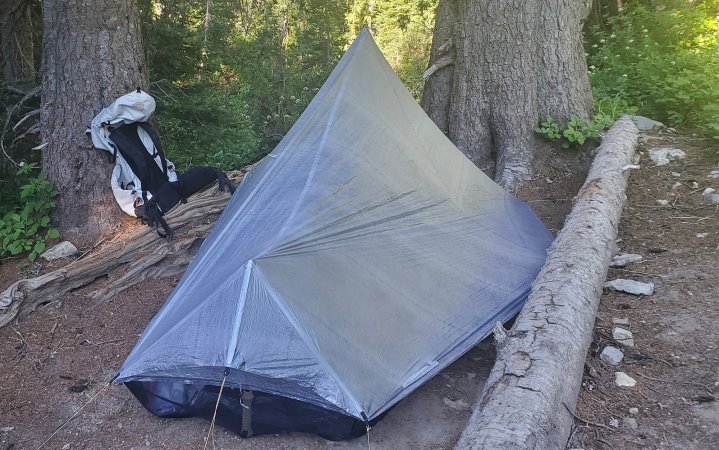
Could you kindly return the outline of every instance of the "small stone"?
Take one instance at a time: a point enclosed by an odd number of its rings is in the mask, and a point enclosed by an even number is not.
[[[66,443],[68,444],[63,445],[61,449],[64,450],[69,450],[71,448],[71,444],[70,443]]]
[[[663,123],[646,117],[636,115],[638,116],[631,116],[631,118],[637,127],[641,131],[651,131],[656,129],[660,129],[666,127]]]
[[[618,255],[615,255],[609,265],[611,267],[617,268],[620,267],[624,267],[632,263],[639,262],[643,260],[642,255],[636,254],[622,254]]]
[[[656,199],[656,203],[661,206],[668,206],[670,201],[662,199],[658,199],[657,201]]]
[[[707,187],[702,193],[702,195],[708,195],[716,192],[716,189],[709,187]]]
[[[615,326],[612,331],[612,338],[621,344],[631,347],[634,347],[633,334],[629,331],[621,327]]]
[[[611,418],[609,421],[609,425],[612,427],[617,428],[619,427],[619,422],[617,418]]]
[[[76,247],[69,241],[64,241],[59,243],[42,253],[40,256],[48,261],[52,261],[61,258],[73,255],[78,251]]]
[[[691,184],[692,189],[697,189],[699,188],[699,184],[695,181],[694,180]]]
[[[616,279],[605,282],[604,287],[605,288],[636,295],[644,295],[648,296],[653,294],[654,290],[654,283],[645,283],[627,279]]]
[[[622,325],[629,326],[630,324],[630,320],[627,318],[613,318],[612,323],[616,325]]]
[[[635,418],[624,418],[623,421],[623,425],[628,428],[634,430],[638,429],[638,424]]]
[[[615,384],[620,387],[634,387],[636,384],[636,380],[631,377],[623,372],[615,372]]]
[[[719,170],[712,170],[707,176],[707,178],[715,179],[719,179]]]
[[[705,201],[706,202],[710,204],[719,204],[719,194],[715,193],[710,193],[712,194],[704,195],[703,197]]]
[[[700,232],[702,233],[697,233],[696,236],[698,238],[703,238],[707,237],[709,233],[705,232]]]
[[[460,399],[458,400],[452,400],[448,398],[444,398],[443,403],[451,408],[459,411],[472,409],[471,408],[471,406],[465,401]]]
[[[686,157],[686,153],[679,149],[673,148],[657,148],[649,150],[649,155],[652,160],[656,166],[661,166],[669,164],[673,160],[682,159]]]
[[[682,184],[682,183],[678,181],[673,184],[671,189],[674,190],[675,190],[684,184]]]
[[[600,359],[604,361],[613,366],[620,364],[622,360],[624,355],[622,351],[615,347],[611,346],[605,347],[600,355]]]
[[[671,175],[674,177],[680,177],[681,175],[680,173],[676,172],[671,172]]]
[[[6,427],[0,428],[0,432],[4,433],[8,433],[13,431],[14,429],[14,427],[10,426],[11,427]]]
[[[631,407],[633,408],[629,408],[629,413],[633,415],[635,415],[639,413],[639,409],[635,407]]]

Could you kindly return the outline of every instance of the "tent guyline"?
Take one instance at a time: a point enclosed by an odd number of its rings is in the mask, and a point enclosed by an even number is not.
[[[335,441],[363,435],[400,401],[491,333],[494,323],[507,321],[519,311],[542,264],[553,237],[528,206],[489,179],[442,134],[398,79],[366,30],[362,32],[281,143],[246,175],[214,227],[159,313],[153,318],[118,372],[118,377],[148,410],[161,417],[203,417],[244,437],[287,431],[311,432]]]

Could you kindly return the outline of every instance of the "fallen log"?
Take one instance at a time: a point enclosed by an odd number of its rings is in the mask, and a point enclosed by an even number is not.
[[[85,258],[77,260],[55,271],[32,278],[18,280],[0,294],[0,328],[36,309],[39,305],[49,303],[62,298],[68,293],[87,285],[100,278],[106,277],[115,271],[119,271],[129,264],[129,269],[114,280],[109,281],[99,288],[89,293],[90,298],[100,301],[107,301],[126,289],[150,278],[162,278],[183,273],[192,257],[188,252],[196,241],[206,238],[214,223],[205,219],[219,215],[229,200],[229,195],[217,192],[217,187],[213,186],[193,196],[187,204],[181,204],[165,216],[169,225],[178,232],[172,241],[163,240],[151,227],[143,227],[126,236],[115,239]],[[240,182],[246,170],[227,174],[235,182]]]
[[[585,362],[600,297],[617,236],[617,229],[626,195],[628,172],[637,143],[638,129],[628,117],[623,117],[606,133],[584,184],[575,199],[575,203],[560,232],[549,250],[547,259],[533,286],[526,304],[509,332],[500,324],[494,329],[497,346],[497,359],[470,419],[455,448],[460,450],[477,449],[553,449],[564,448],[569,437]]]

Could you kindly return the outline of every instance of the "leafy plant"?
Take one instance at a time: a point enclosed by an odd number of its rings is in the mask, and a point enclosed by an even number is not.
[[[17,255],[28,252],[28,259],[33,262],[45,249],[47,240],[59,237],[58,230],[50,227],[50,213],[55,206],[54,198],[57,194],[52,183],[42,173],[32,174],[38,168],[35,163],[22,163],[16,175],[25,179],[25,183],[20,186],[17,205],[0,214],[0,257],[8,255]]]
[[[719,140],[719,2],[715,0],[698,0],[694,2],[677,2],[661,0],[649,4],[642,2],[631,2],[617,15],[607,19],[605,27],[594,26],[588,30],[586,47],[591,81],[595,97],[618,99],[632,105],[637,105],[640,113],[673,126],[682,126],[695,128]]]

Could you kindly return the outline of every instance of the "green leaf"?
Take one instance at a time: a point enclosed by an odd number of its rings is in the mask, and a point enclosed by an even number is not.
[[[58,230],[54,228],[48,230],[47,237],[48,239],[52,239],[56,238],[60,236],[60,234]]]
[[[31,261],[33,261],[37,258],[38,254],[38,252],[34,251],[28,255],[28,259]]]
[[[36,251],[38,254],[42,253],[45,249],[46,246],[44,242],[36,242],[33,248],[35,253]]]

